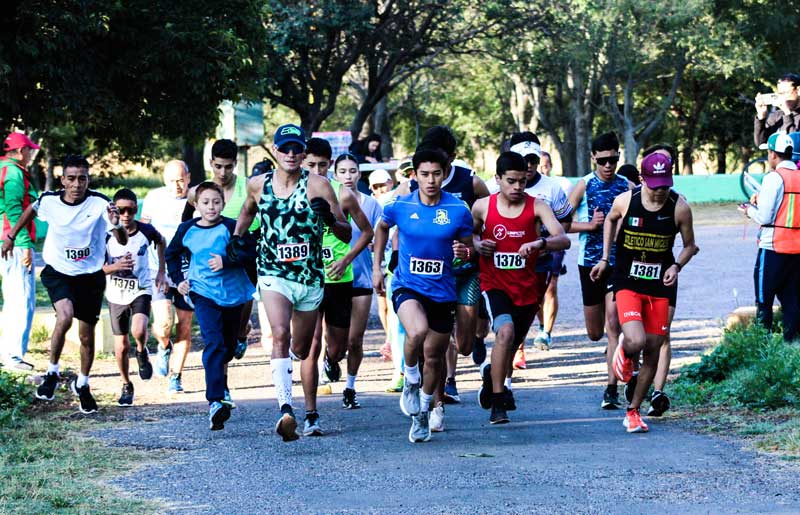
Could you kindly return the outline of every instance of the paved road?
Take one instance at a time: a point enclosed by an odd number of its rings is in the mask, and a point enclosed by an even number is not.
[[[212,434],[207,429],[198,352],[192,354],[184,382],[189,393],[175,398],[165,397],[163,379],[137,384],[137,403],[147,404],[118,414],[122,422],[97,434],[113,444],[171,451],[170,458],[157,461],[117,482],[136,495],[164,500],[172,513],[567,513],[800,513],[797,466],[745,451],[737,442],[692,434],[675,419],[651,420],[651,433],[628,436],[621,425],[623,413],[601,411],[599,404],[605,377],[601,344],[593,344],[585,339],[574,265],[562,281],[562,308],[554,351],[529,353],[529,369],[514,376],[519,407],[508,426],[489,426],[487,413],[476,406],[477,368],[467,359],[461,358],[458,379],[464,403],[447,409],[446,433],[435,434],[430,443],[413,445],[407,441],[409,421],[399,413],[396,395],[380,393],[391,372],[388,364],[368,357],[358,384],[363,410],[347,411],[340,409],[341,383],[334,385],[334,395],[321,397],[320,408],[328,435],[285,444],[273,432],[277,405],[271,397],[268,360],[260,346],[252,345],[244,360],[234,363],[230,373],[239,407],[224,431]],[[701,255],[682,273],[678,317],[673,329],[676,365],[695,358],[720,335],[720,321],[735,305],[732,289],[737,288],[740,304],[750,300],[753,241],[743,239],[740,227],[698,227]],[[117,379],[109,368],[92,380],[95,389],[117,390]],[[382,343],[378,329],[369,330],[366,350],[373,351]],[[567,262],[574,264],[574,251]]]

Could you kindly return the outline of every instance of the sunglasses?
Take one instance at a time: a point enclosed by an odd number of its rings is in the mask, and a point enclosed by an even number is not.
[[[291,152],[295,154],[295,155],[300,154],[305,152],[305,147],[299,143],[295,142],[288,142],[290,143],[285,143],[279,146],[277,150],[282,153],[287,154]]]
[[[608,157],[600,157],[595,159],[596,163],[601,166],[604,166],[608,164],[617,164],[619,161],[619,156],[612,156]]]
[[[136,214],[137,210],[136,208],[130,207],[120,207],[122,208],[118,208],[119,213],[122,214],[132,214],[130,215]]]

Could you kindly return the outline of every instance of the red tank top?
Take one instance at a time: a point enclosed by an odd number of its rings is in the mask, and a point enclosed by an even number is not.
[[[490,196],[486,219],[481,238],[496,241],[496,252],[490,257],[480,256],[480,285],[482,291],[500,290],[508,294],[513,303],[518,306],[526,306],[539,302],[537,292],[536,255],[524,258],[517,253],[523,244],[535,241],[538,237],[535,220],[534,197],[526,194],[525,206],[520,215],[515,218],[507,218],[501,215],[497,208],[498,192]]]

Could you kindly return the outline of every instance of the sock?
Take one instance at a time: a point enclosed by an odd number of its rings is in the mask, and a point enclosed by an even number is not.
[[[660,390],[656,389],[654,389],[652,397],[654,397],[658,395],[662,395],[664,393]]]
[[[291,407],[292,403],[292,362],[290,358],[271,358],[271,365],[272,375],[275,388],[279,408],[286,404]]]
[[[76,386],[78,388],[88,385],[88,381],[89,377],[85,375],[79,373],[77,377]]]
[[[426,412],[430,410],[430,405],[433,398],[433,394],[427,394],[423,392],[425,391],[420,390],[420,411]]]
[[[405,368],[405,378],[409,384],[419,384],[421,380],[420,375],[419,369],[419,365],[409,366],[406,363]]]
[[[540,332],[544,332],[544,325],[542,324],[539,325],[539,330]]]
[[[48,363],[47,373],[54,373],[58,375],[59,373],[59,364],[55,363],[57,364]]]
[[[510,390],[512,390],[512,378],[506,378],[505,382],[505,386]]]
[[[356,379],[356,376],[354,375],[347,374],[346,381],[346,388],[349,389],[354,390],[355,383]]]

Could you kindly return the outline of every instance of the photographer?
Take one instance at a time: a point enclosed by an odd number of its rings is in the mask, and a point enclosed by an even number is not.
[[[755,99],[755,105],[757,112],[754,122],[754,138],[756,146],[764,145],[771,135],[778,131],[788,133],[800,131],[800,75],[791,73],[783,76],[778,80],[775,94],[758,94]],[[778,108],[768,115],[768,110],[771,105]]]

